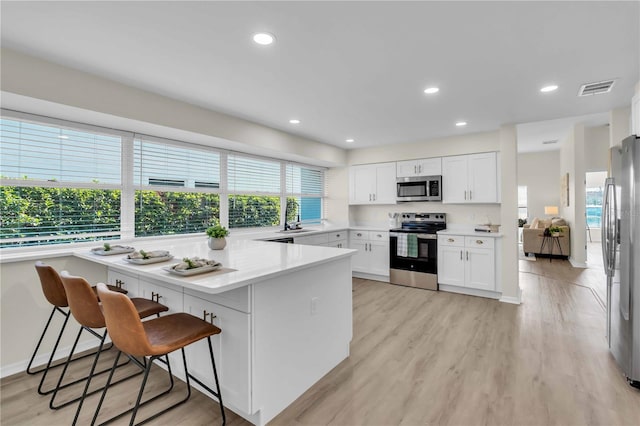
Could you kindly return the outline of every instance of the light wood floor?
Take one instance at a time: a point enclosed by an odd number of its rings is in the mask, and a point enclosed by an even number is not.
[[[354,278],[354,335],[350,356],[272,421],[273,425],[572,425],[640,425],[640,393],[626,384],[607,350],[605,338],[605,309],[590,283],[599,284],[596,271],[575,270],[565,261],[540,259],[536,262],[520,261],[523,304],[516,306],[475,297],[401,287]],[[75,410],[69,408],[53,412],[47,408],[48,399],[36,395],[37,380],[21,374],[2,380],[2,425],[69,424]],[[189,403],[148,424],[163,425],[175,424],[194,425],[220,423],[217,405],[196,392]],[[114,404],[132,404],[133,396],[126,388],[133,386],[119,386],[110,401]],[[228,425],[247,424],[240,417],[228,412]],[[156,371],[154,386],[163,386],[162,372]],[[85,412],[88,417],[95,403],[91,399]],[[87,417],[82,417],[80,424],[87,424]]]

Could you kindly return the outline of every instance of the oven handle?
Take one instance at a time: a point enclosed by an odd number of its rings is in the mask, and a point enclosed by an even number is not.
[[[426,239],[433,240],[437,239],[437,235],[435,234],[416,234],[418,239]],[[404,233],[390,232],[389,235],[391,237],[397,237],[402,234],[412,234],[410,233]]]

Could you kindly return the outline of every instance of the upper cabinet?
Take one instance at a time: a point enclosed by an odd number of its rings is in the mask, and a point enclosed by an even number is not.
[[[442,174],[442,168],[441,157],[436,158],[432,158],[416,160],[403,161],[397,162],[397,177],[429,176],[440,175]]]
[[[349,204],[396,204],[396,163],[383,163],[353,166],[349,170]]]
[[[442,175],[443,203],[500,203],[498,160],[498,154],[495,152],[447,157],[442,158]]]

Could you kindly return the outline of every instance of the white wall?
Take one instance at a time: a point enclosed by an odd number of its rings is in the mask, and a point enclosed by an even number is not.
[[[587,127],[585,129],[585,168],[586,172],[593,172],[604,171],[608,169],[609,147],[610,149],[609,134],[609,125],[603,125],[605,126]]]
[[[626,107],[613,110],[610,113],[610,124],[609,128],[610,132],[610,146],[620,146],[623,139],[632,134],[631,131],[631,107]]]
[[[0,322],[2,341],[0,349],[0,358],[2,362],[2,369],[0,373],[2,377],[24,370],[45,325],[52,308],[44,296],[41,287],[39,279],[34,267],[35,260],[22,262],[2,263],[0,270],[0,303],[1,307],[0,316]],[[99,267],[95,264],[72,257],[42,259],[58,271],[67,270],[72,274],[85,277],[90,283],[106,282],[106,268]],[[55,319],[50,327],[47,339],[42,344],[40,353],[47,353],[52,347],[62,322],[63,315],[56,314]],[[71,318],[68,324],[59,348],[70,348],[80,326]],[[82,342],[91,341],[92,337],[85,333]]]
[[[568,223],[571,228],[571,251],[570,262],[577,267],[586,267],[586,235],[585,202],[585,130],[584,124],[576,124],[563,142],[560,152],[560,177],[569,174],[569,206],[560,203],[560,214]]]
[[[544,206],[560,206],[560,150],[549,151],[525,153],[518,154],[518,185],[523,186],[527,186],[527,201],[529,224],[534,217],[545,218]]]
[[[300,137],[242,119],[189,104],[142,90],[3,48],[1,66],[2,107],[69,120],[133,131],[228,149],[328,166],[344,165],[346,161],[346,150]]]
[[[518,235],[518,204],[517,181],[518,172],[517,149],[517,134],[515,126],[510,125],[501,127],[499,134],[499,147],[501,155],[501,187],[502,195],[501,216],[502,248],[501,271],[497,271],[502,274],[502,301],[513,303],[521,303],[521,290],[519,284]]]

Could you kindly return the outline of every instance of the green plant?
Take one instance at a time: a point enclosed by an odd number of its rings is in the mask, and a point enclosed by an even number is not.
[[[226,237],[229,233],[229,232],[225,227],[218,225],[216,225],[211,227],[207,228],[206,233],[209,237],[214,238],[221,238]]]
[[[108,243],[104,243],[103,246],[103,250],[106,251],[110,251],[111,249],[111,245]]]
[[[553,226],[549,228],[549,232],[552,233],[558,233],[563,232],[562,228],[561,228],[557,226]]]
[[[519,227],[523,227],[527,222],[527,221],[526,217],[525,219],[519,218],[518,221],[518,225]]]

